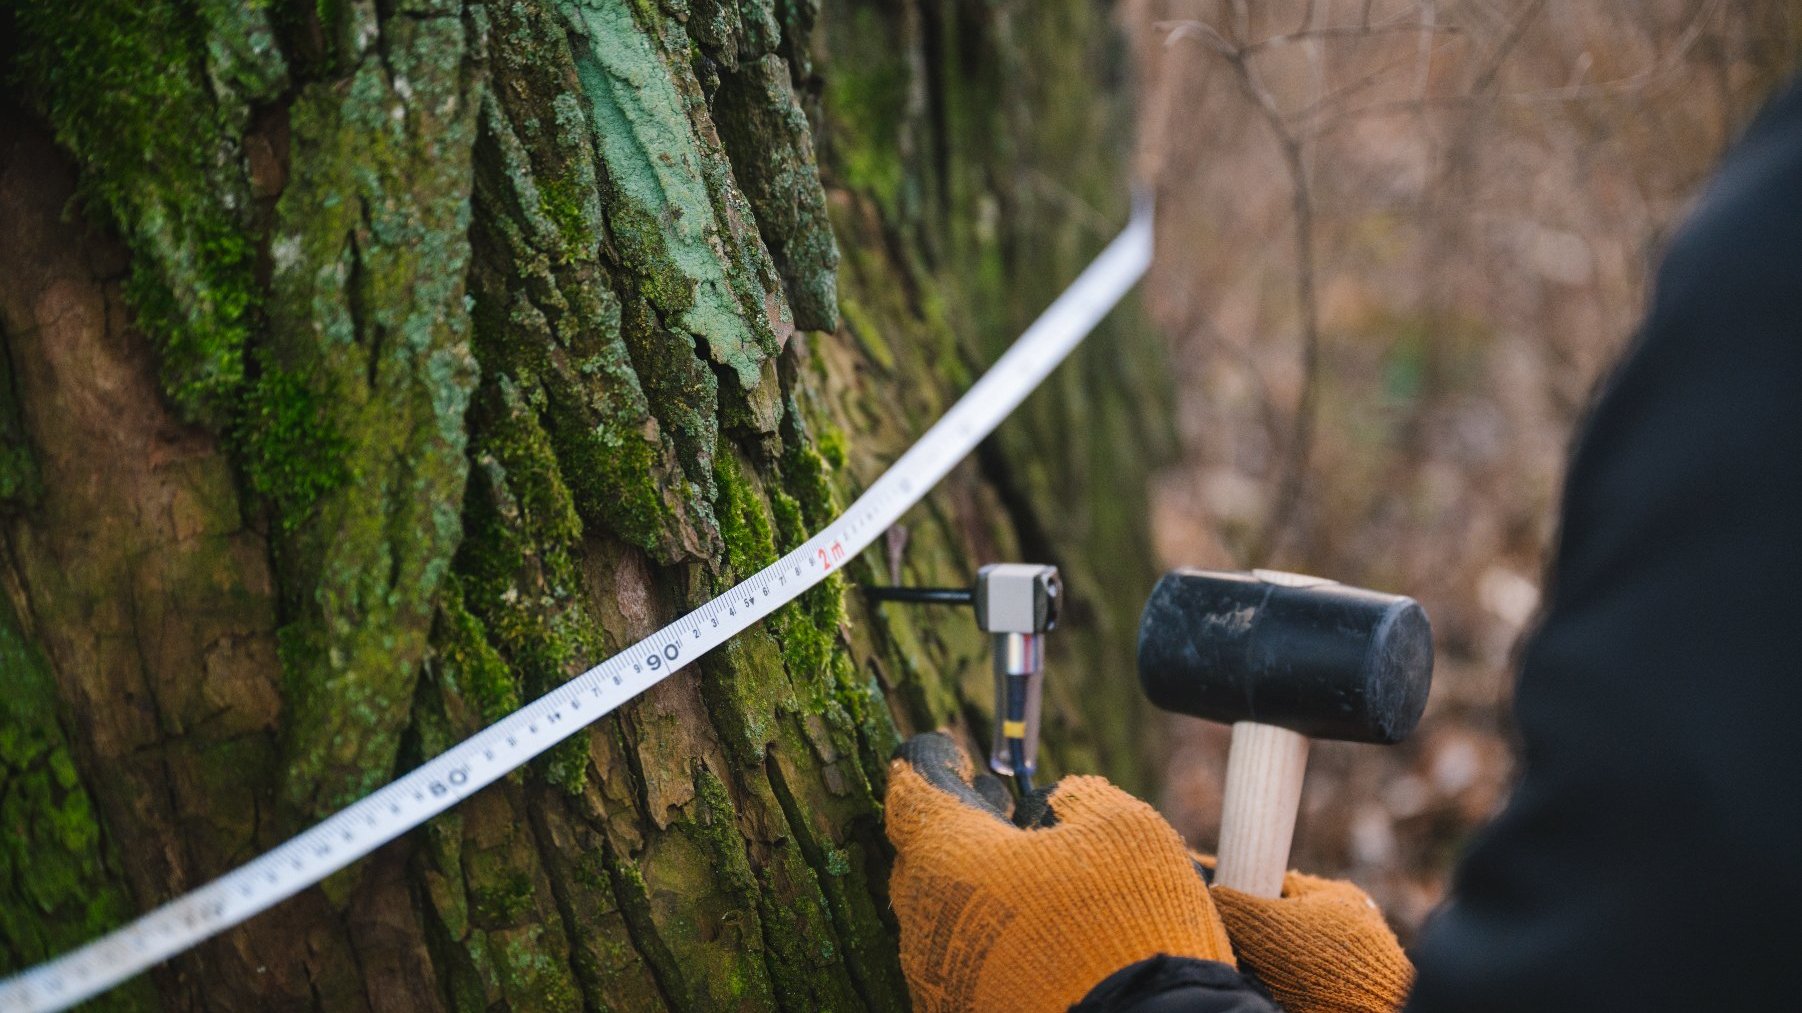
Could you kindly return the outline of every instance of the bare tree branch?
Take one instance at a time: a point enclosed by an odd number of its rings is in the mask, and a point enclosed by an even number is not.
[[[1280,549],[1301,497],[1316,424],[1321,333],[1316,283],[1317,270],[1314,237],[1314,201],[1309,181],[1305,141],[1292,131],[1273,94],[1266,88],[1249,60],[1252,54],[1245,44],[1199,24],[1191,36],[1204,40],[1231,65],[1243,93],[1254,103],[1280,151],[1290,183],[1296,266],[1296,298],[1301,344],[1301,386],[1292,415],[1289,434],[1274,489],[1272,506],[1248,553],[1253,563],[1271,562]],[[1247,21],[1242,0],[1232,5]]]

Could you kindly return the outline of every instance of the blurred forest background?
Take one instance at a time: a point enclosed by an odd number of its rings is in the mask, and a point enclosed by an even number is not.
[[[1182,456],[1154,485],[1154,533],[1163,564],[1295,569],[1419,597],[1435,622],[1440,657],[1429,712],[1412,741],[1392,750],[1327,742],[1314,749],[1293,862],[1313,872],[1351,877],[1370,889],[1407,938],[1440,897],[1456,853],[1504,800],[1513,776],[1509,710],[1515,645],[1536,612],[1567,446],[1596,382],[1632,335],[1659,252],[1720,154],[1797,62],[1802,4],[1700,0],[1533,2],[1137,0],[1125,9],[1141,66],[1141,172],[1156,183],[1161,232],[1146,304],[1172,342]],[[1160,806],[1192,842],[1211,843],[1216,834],[1227,730],[1173,717]]]

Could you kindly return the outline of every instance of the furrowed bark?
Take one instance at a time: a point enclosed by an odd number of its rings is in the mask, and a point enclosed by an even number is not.
[[[823,525],[926,427],[1124,221],[1124,99],[1112,28],[1090,5],[556,0],[234,5],[154,1],[16,7],[0,142],[0,458],[0,665],[10,700],[0,740],[0,805],[11,834],[0,861],[0,962],[12,970],[70,946],[240,863],[725,589]],[[117,1008],[894,1009],[904,1007],[879,810],[888,754],[906,733],[948,726],[982,742],[990,715],[987,645],[961,612],[867,608],[851,584],[889,579],[878,549],[759,626],[531,765],[350,870],[101,1000]],[[1052,643],[1047,764],[1142,784],[1130,637],[1149,568],[1143,543],[1142,477],[1163,446],[1156,354],[1142,330],[1115,321],[908,520],[903,580],[956,584],[989,559],[1037,558],[1064,566],[1074,605]]]

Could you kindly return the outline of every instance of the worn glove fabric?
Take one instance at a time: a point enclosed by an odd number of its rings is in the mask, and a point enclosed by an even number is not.
[[[1002,815],[998,782],[986,777],[972,785],[973,766],[963,751],[944,735],[928,733],[903,744],[891,766],[886,801],[886,832],[898,852],[890,880],[891,901],[900,924],[901,961],[916,1011],[1064,1011],[1111,973],[1157,954],[1233,963],[1225,928],[1176,831],[1154,809],[1097,777],[1069,777],[1028,799],[1021,829]]]
[[[1402,1007],[1413,981],[1414,969],[1374,902],[1354,884],[1293,872],[1286,874],[1281,899],[1258,898],[1226,887],[1213,887],[1213,896],[1240,958],[1289,1013],[1392,1013]]]

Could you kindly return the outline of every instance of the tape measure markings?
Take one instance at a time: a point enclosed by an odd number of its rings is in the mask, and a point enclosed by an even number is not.
[[[97,994],[315,884],[516,769],[797,597],[871,544],[1006,418],[1073,349],[1144,273],[1151,256],[1150,206],[1136,202],[1132,221],[963,396],[838,518],[791,552],[725,592],[259,857],[84,946],[0,982],[0,1013],[58,1010]]]

